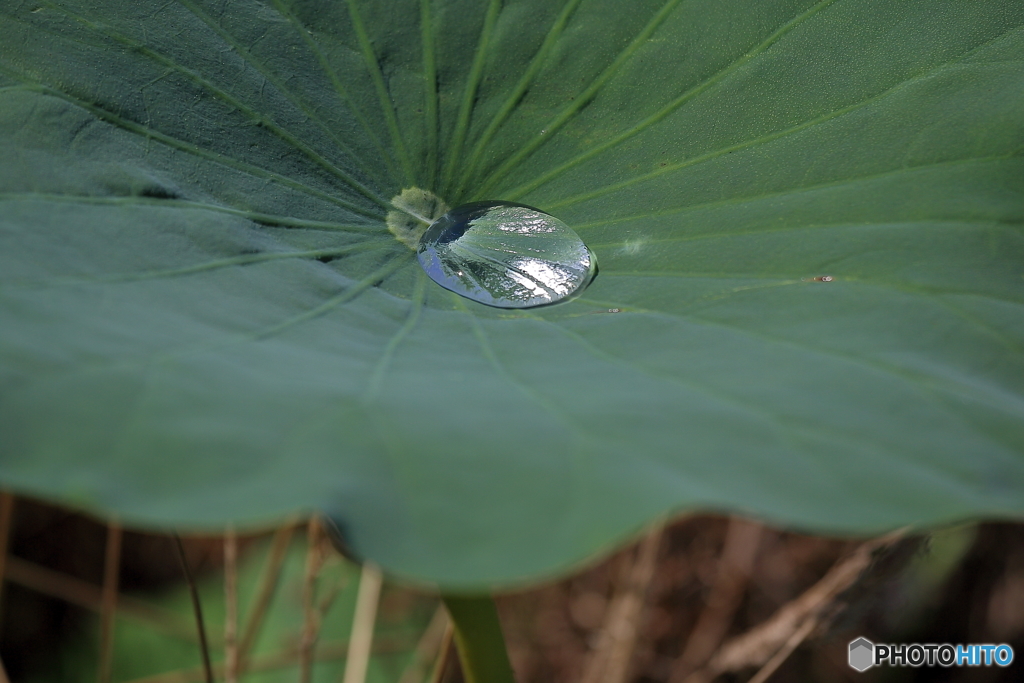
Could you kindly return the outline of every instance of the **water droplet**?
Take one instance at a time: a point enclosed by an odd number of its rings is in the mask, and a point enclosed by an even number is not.
[[[564,222],[538,209],[510,202],[488,201],[468,204],[452,209],[431,224],[418,243],[418,259],[425,271],[435,282],[456,293],[484,304],[501,308],[525,308],[549,304],[564,300],[579,292],[589,284],[596,272],[596,259],[577,234]]]

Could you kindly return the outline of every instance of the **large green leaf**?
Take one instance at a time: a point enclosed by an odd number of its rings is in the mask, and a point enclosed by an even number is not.
[[[0,478],[8,487],[154,526],[268,522],[293,509],[324,509],[338,519],[353,549],[398,574],[460,588],[519,581],[566,569],[670,509],[733,509],[808,529],[862,532],[976,516],[1020,516],[1024,505],[1024,3],[1001,1],[516,0],[0,1]],[[451,205],[478,199],[518,200],[553,213],[578,230],[599,257],[600,275],[580,300],[512,313],[467,302],[433,284],[383,225],[390,198],[409,185],[434,191]]]

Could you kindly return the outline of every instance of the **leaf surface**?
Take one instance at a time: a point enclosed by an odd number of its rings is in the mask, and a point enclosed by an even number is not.
[[[0,479],[9,487],[146,525],[196,527],[270,522],[297,508],[331,513],[354,550],[399,575],[456,588],[506,585],[556,573],[609,548],[661,513],[698,508],[736,511],[807,529],[859,533],[973,517],[1021,516],[1024,500],[1024,5],[1009,0],[980,2],[587,0],[513,1],[26,2],[3,0],[0,20]],[[503,312],[460,299],[430,282],[383,224],[391,196],[415,184],[455,205],[486,198],[522,202],[552,213],[575,228],[597,255],[601,273],[580,299],[546,308]]]

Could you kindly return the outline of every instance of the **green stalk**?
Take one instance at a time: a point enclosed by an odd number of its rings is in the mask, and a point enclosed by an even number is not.
[[[443,595],[442,597],[454,626],[454,636],[464,677],[466,683],[515,683],[496,609],[493,601],[489,595],[467,596]]]

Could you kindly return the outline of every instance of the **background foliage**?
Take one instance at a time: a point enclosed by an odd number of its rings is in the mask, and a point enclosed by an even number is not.
[[[637,632],[627,669],[620,677],[602,666],[602,683],[648,683],[681,680],[714,653],[782,611],[792,610],[801,593],[835,570],[859,543],[777,531],[735,519],[699,516],[674,521],[665,531],[653,576],[645,587],[633,584],[634,548],[626,548],[574,575],[497,599],[518,682],[584,681],[607,650],[600,647],[604,632]],[[847,642],[861,635],[878,642],[1007,642],[1019,652],[1024,645],[1024,525],[984,523],[939,531],[923,544],[917,538],[870,569],[853,590],[825,608],[827,628],[815,630],[770,678],[774,683],[840,679],[851,674],[846,659]],[[15,506],[7,578],[0,601],[0,655],[12,681],[95,680],[97,649],[104,651],[96,610],[102,613],[98,586],[103,583],[106,528],[87,518],[20,498]],[[126,532],[120,566],[122,592],[118,599],[112,680],[161,683],[203,680],[193,620],[170,537]],[[291,557],[285,564],[259,636],[242,680],[297,680],[306,578],[302,558]],[[405,683],[412,647],[434,627],[422,630],[436,599],[386,584],[378,612],[371,679]],[[330,559],[314,580],[319,605],[335,595],[323,618],[315,650],[314,680],[338,678],[357,580],[356,572]],[[220,567],[222,538],[185,539],[190,562],[200,576],[204,611],[215,666],[225,655],[222,623],[226,566]],[[879,668],[857,675],[867,681],[977,682],[1017,681],[1017,665],[1004,668]],[[254,573],[263,589],[271,563],[264,543],[243,540],[238,633],[249,634],[254,621]],[[647,593],[642,610],[624,623],[616,601],[640,588]],[[56,588],[74,577],[93,590],[95,602],[76,600]],[[757,664],[727,674],[720,680],[748,680]],[[302,553],[302,529],[295,529],[293,549]],[[420,676],[432,669],[437,641]]]

